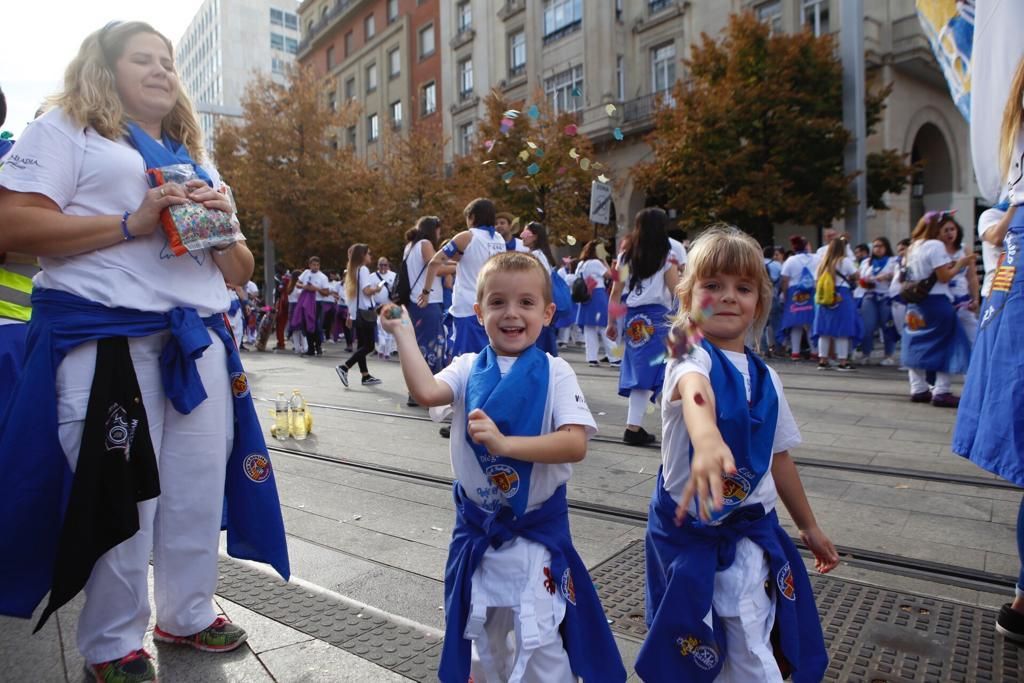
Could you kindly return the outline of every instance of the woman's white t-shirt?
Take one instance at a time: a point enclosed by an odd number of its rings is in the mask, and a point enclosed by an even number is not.
[[[948,254],[945,244],[941,240],[935,239],[931,240],[918,240],[909,247],[907,258],[907,269],[910,280],[914,282],[928,278],[936,268],[953,263],[956,259]],[[951,296],[949,285],[937,280],[928,294],[940,294]]]
[[[837,264],[836,270],[835,283],[835,288],[845,288],[850,289],[852,284],[855,287],[857,279],[856,277],[858,272],[857,267],[852,259],[844,258]]]
[[[967,276],[967,269],[962,267],[947,284],[949,288],[950,294],[954,299],[969,296],[970,292]],[[961,259],[965,256],[964,248],[960,248],[952,255],[948,257],[954,261]]]
[[[609,270],[606,264],[600,259],[588,259],[577,266],[576,273],[577,278],[581,277],[593,282],[595,288],[605,288],[605,275]]]
[[[506,243],[499,233],[476,227],[467,230],[473,236],[457,264],[456,274],[452,297],[451,314],[458,318],[476,316],[473,307],[476,301],[477,277],[485,262],[493,255],[507,251]]]
[[[892,279],[896,272],[897,261],[896,257],[891,256],[882,268],[874,275],[871,258],[865,259],[860,268],[860,277],[866,281],[872,281],[876,284],[874,288],[864,290],[864,295],[874,295],[888,297],[892,283]]]
[[[27,127],[0,170],[0,186],[12,191],[41,194],[52,200],[64,214],[75,216],[121,216],[125,210],[136,211],[148,189],[143,158],[125,139],[107,140],[90,127],[77,125],[59,108],[47,112]],[[176,307],[191,307],[203,317],[228,310],[229,300],[223,277],[208,250],[176,257],[172,254],[161,226],[152,233],[97,250],[66,257],[40,257],[41,272],[34,277],[34,286],[64,291],[104,305],[150,312],[165,312]],[[221,184],[216,169],[206,166],[215,186]]]
[[[367,266],[362,265],[357,272],[357,310],[370,309],[374,308],[374,297],[364,293],[364,289],[369,286],[377,286],[379,282],[376,277],[372,276]],[[354,321],[357,317],[357,311],[350,308],[350,316]]]
[[[805,253],[799,253],[791,256],[784,261],[781,272],[782,277],[788,278],[789,287],[795,286],[799,281],[804,268],[807,268],[810,272],[812,277],[815,277],[818,263],[817,255]]]
[[[426,285],[426,269],[422,251],[424,244],[430,244],[429,240],[422,239],[413,244],[407,244],[403,255],[411,287],[411,300],[414,305]],[[441,276],[435,276],[434,281],[431,285],[427,300],[430,304],[443,302],[443,285]]]
[[[665,281],[665,275],[669,268],[678,267],[667,258],[660,269],[631,288],[632,275],[630,271],[629,277],[624,284],[626,295],[626,305],[631,308],[647,305],[660,305],[670,309],[673,305],[673,293],[669,291]],[[620,264],[632,267],[622,254],[619,259]]]

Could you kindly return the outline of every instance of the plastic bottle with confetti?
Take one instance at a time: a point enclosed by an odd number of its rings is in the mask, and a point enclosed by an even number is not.
[[[275,402],[275,420],[274,435],[277,440],[287,440],[290,431],[289,424],[289,402],[284,393],[278,392]]]
[[[295,389],[290,401],[291,413],[291,434],[294,439],[299,440],[305,440],[307,437],[306,404],[299,390]]]

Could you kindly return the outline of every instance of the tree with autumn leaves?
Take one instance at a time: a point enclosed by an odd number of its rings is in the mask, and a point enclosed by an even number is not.
[[[694,232],[717,220],[737,224],[765,243],[771,241],[774,224],[787,222],[822,226],[841,216],[854,199],[850,187],[852,177],[844,171],[843,158],[851,134],[843,127],[842,70],[831,36],[814,37],[810,32],[772,35],[769,27],[748,12],[732,16],[720,42],[705,34],[685,62],[690,80],[677,82],[673,95],[674,104],[658,108],[655,131],[648,137],[655,159],[633,170],[639,186],[679,212],[681,227]],[[882,200],[886,192],[902,192],[913,170],[898,151],[886,150],[868,156],[869,204],[874,208],[887,209]],[[868,135],[878,122],[889,88],[870,94],[866,103]]]

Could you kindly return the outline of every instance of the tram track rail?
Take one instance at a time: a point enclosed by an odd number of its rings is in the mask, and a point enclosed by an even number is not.
[[[1005,480],[973,475],[954,474],[909,468],[858,463],[814,457],[793,457],[798,467],[836,471],[844,471],[907,480],[929,481],[953,485],[969,486],[985,489],[1022,491],[1019,487]],[[309,406],[313,408],[373,416],[434,423],[428,416],[402,412],[376,410],[331,404],[308,402]],[[612,445],[623,445],[620,440],[599,435],[592,437],[591,442]],[[656,450],[660,448],[659,444],[648,446],[630,446],[634,448]],[[271,399],[253,397],[257,402],[274,403]]]
[[[1005,593],[1016,586],[1016,577],[955,565],[916,558],[910,558],[854,546],[837,545],[836,549],[843,563],[854,567],[936,583],[990,593]],[[450,488],[454,480],[450,477],[348,458],[276,446],[268,446],[270,452],[398,479],[437,488]],[[647,512],[586,501],[570,499],[568,503],[570,511],[596,518],[643,528],[647,523]],[[805,556],[810,552],[798,537],[790,537]]]

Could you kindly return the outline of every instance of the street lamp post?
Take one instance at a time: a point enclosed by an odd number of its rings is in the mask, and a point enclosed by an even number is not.
[[[856,174],[852,183],[856,203],[848,207],[845,218],[846,229],[857,245],[866,242],[866,138],[864,27],[864,0],[843,0],[841,7],[840,47],[843,72],[843,111],[844,125],[852,136],[844,155],[844,168],[846,172]]]

